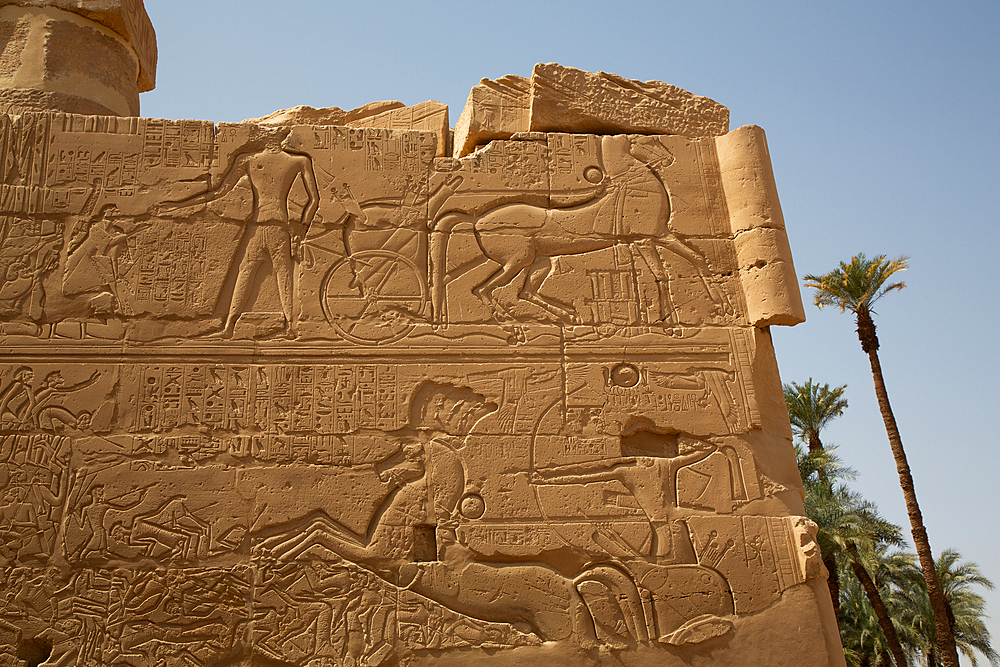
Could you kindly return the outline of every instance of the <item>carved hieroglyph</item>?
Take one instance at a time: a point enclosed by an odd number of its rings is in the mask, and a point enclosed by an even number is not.
[[[802,518],[801,491],[767,325],[801,322],[802,312],[763,135],[755,126],[716,136],[531,132],[489,142],[463,158],[441,157],[440,132],[393,128],[407,121],[396,109],[381,114],[391,128],[181,121],[32,113],[0,116],[0,663],[12,667],[49,655],[49,664],[86,666],[235,665],[353,666],[522,664],[541,659],[560,665],[838,665],[836,631],[811,525]]]

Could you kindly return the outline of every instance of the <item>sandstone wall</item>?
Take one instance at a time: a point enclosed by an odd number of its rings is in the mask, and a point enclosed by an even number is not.
[[[437,108],[385,113],[394,128],[435,119],[427,130],[262,123],[237,124],[34,113],[0,115],[0,591],[0,665],[18,665],[34,650],[68,665],[513,665],[544,659],[555,665],[843,665],[812,525],[802,517],[801,488],[767,326],[803,320],[763,132],[753,126],[719,134],[520,132],[476,146],[466,157],[447,157]]]

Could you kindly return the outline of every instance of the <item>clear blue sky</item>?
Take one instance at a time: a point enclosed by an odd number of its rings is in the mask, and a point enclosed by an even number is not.
[[[912,256],[906,289],[887,298],[877,309],[882,361],[934,550],[955,547],[1000,585],[1000,521],[997,517],[1000,353],[996,344],[998,255],[1000,60],[1000,5],[996,2],[766,2],[578,1],[436,2],[300,0],[145,0],[157,31],[160,55],[157,90],[141,96],[145,116],[237,121],[299,104],[352,108],[374,100],[397,99],[411,105],[430,98],[449,104],[454,124],[470,89],[481,78],[530,73],[535,62],[553,62],[635,78],[663,80],[730,106],[733,127],[755,123],[765,128],[798,274],[826,272],[857,252]],[[783,380],[848,384],[849,410],[826,434],[860,476],[855,486],[895,522],[908,527],[893,463],[875,401],[869,369],[848,316],[829,309],[817,312],[806,292],[808,323],[773,333]],[[1000,617],[1000,593],[988,594],[990,614]],[[990,620],[994,647],[1000,649],[1000,618]]]

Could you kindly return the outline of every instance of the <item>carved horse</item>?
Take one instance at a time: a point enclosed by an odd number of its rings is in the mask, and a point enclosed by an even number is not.
[[[704,256],[687,242],[670,231],[668,226],[671,210],[669,194],[658,171],[673,162],[670,154],[654,137],[637,137],[625,149],[605,140],[603,153],[605,173],[599,175],[594,167],[589,176],[602,186],[595,197],[579,205],[561,208],[514,203],[497,206],[477,215],[460,212],[446,212],[435,221],[431,235],[430,254],[432,265],[432,305],[435,322],[445,324],[445,289],[448,234],[460,223],[471,223],[479,246],[486,257],[500,264],[500,268],[473,289],[473,293],[502,320],[512,318],[494,296],[495,290],[509,284],[527,268],[527,276],[518,296],[563,320],[573,317],[570,306],[537,293],[551,270],[553,257],[580,254],[608,248],[620,243],[634,247],[652,272],[657,283],[661,317],[673,326],[678,324],[669,289],[669,276],[657,249],[662,248],[680,257],[693,266],[703,287],[714,303],[716,312],[731,312],[731,307],[723,294],[707,281],[711,271]]]

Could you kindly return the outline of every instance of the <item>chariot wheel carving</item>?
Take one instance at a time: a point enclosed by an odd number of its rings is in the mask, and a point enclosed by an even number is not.
[[[321,303],[325,317],[341,337],[349,341],[363,345],[377,345],[391,343],[406,337],[423,317],[428,299],[427,281],[415,263],[403,255],[387,250],[366,250],[356,252],[340,260],[329,269],[321,284]]]

